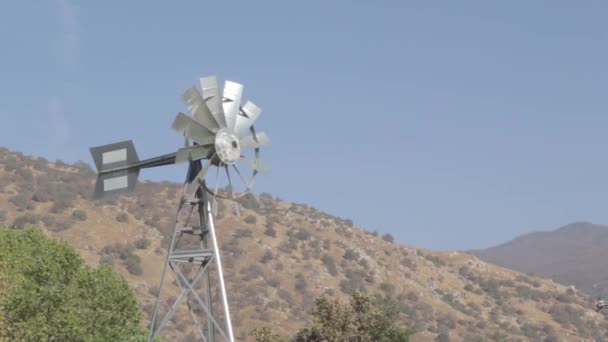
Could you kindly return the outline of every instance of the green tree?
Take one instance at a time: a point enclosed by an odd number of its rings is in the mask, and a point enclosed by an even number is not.
[[[363,342],[407,342],[411,333],[407,327],[400,324],[398,318],[398,312],[393,305],[386,303],[382,305],[374,305],[370,297],[355,292],[350,299],[350,303],[346,304],[339,300],[328,295],[324,295],[316,300],[313,310],[313,323],[311,327],[300,330],[294,340],[298,342],[319,342],[323,341],[332,342],[344,341]]]
[[[258,328],[254,329],[250,335],[251,336],[253,336],[255,341],[258,342],[280,342],[285,340],[278,335],[273,333],[271,329],[266,327],[262,327],[264,328]]]
[[[140,312],[134,296],[125,279],[111,271],[111,267],[105,266],[94,269],[86,266],[83,261],[67,243],[47,238],[39,229],[31,228],[21,231],[0,228],[0,340],[55,341],[144,341],[146,332],[139,326]]]

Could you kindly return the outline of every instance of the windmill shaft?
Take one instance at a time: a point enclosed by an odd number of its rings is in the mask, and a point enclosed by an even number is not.
[[[175,161],[177,153],[168,154],[140,161],[127,165],[99,171],[99,174],[104,174],[127,170],[148,168],[167,165],[175,164]]]

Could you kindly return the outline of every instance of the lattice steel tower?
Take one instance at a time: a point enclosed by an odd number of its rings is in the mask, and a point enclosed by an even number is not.
[[[243,85],[226,80],[222,95],[220,93],[217,79],[213,76],[200,79],[201,92],[195,86],[187,90],[182,97],[191,116],[179,112],[171,126],[185,136],[187,144],[176,152],[140,161],[131,140],[90,148],[98,173],[94,196],[99,198],[134,190],[140,169],[171,164],[189,162],[189,167],[177,211],[150,326],[148,341],[153,341],[185,302],[197,333],[203,342],[234,341],[233,333],[218,241],[214,224],[220,178],[225,177],[230,198],[236,200],[231,173],[234,172],[243,183],[244,189],[238,196],[242,196],[250,191],[257,174],[266,170],[260,161],[260,147],[270,142],[266,133],[256,133],[254,124],[261,111],[254,103],[248,102],[241,106]],[[162,300],[168,289],[168,274],[170,270],[180,293],[165,309]],[[216,184],[213,190],[207,187],[208,170],[216,167]],[[239,168],[241,162],[252,170],[248,177]],[[250,158],[245,155],[247,150],[251,153]],[[215,310],[219,303],[220,310]]]

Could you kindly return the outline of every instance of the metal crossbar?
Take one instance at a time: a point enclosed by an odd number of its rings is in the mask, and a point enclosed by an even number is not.
[[[152,342],[167,325],[171,318],[185,301],[191,317],[196,325],[196,329],[202,341],[207,342],[223,341],[228,342],[234,342],[232,329],[217,239],[215,232],[213,212],[202,183],[196,191],[194,200],[186,200],[182,197],[179,204],[175,219],[175,223],[162,274],[161,280],[151,321],[148,342]],[[181,291],[166,313],[161,318],[161,298],[167,285],[166,278],[169,269],[173,273],[178,286]],[[211,265],[215,266],[219,299],[224,317],[223,325],[214,312],[212,305],[212,296],[210,279]],[[180,248],[180,243],[184,235],[197,236],[199,248]],[[190,279],[186,276],[180,266],[186,264],[199,265]],[[198,305],[203,310],[203,314],[198,314],[195,310]],[[193,225],[188,223],[193,215],[196,219]],[[188,211],[185,221],[179,219]],[[203,286],[197,288],[198,283],[202,279]]]

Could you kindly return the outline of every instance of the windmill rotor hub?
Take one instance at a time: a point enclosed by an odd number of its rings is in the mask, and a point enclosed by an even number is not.
[[[227,130],[221,129],[217,134],[215,138],[215,148],[217,156],[218,156],[223,164],[230,165],[235,164],[239,159],[241,155],[240,147],[239,143],[239,139],[237,135]]]

